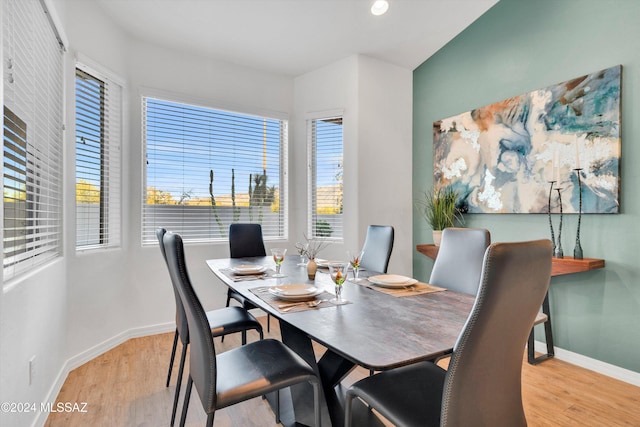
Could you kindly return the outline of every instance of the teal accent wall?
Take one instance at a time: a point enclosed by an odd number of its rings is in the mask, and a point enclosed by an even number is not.
[[[585,215],[582,220],[581,241],[585,257],[606,259],[606,269],[553,278],[551,282],[550,295],[555,343],[557,347],[640,373],[640,38],[640,0],[502,0],[474,23],[414,71],[413,142],[413,193],[416,198],[433,185],[432,126],[434,121],[533,90],[622,63],[622,97],[621,214]],[[547,215],[476,214],[466,216],[466,226],[486,228],[491,231],[493,241],[511,241],[550,238]],[[574,252],[577,215],[564,215],[562,244],[566,256]],[[414,211],[414,244],[432,243],[431,231],[419,212]],[[433,262],[414,250],[414,273],[418,279],[428,280]],[[536,334],[538,340],[544,337],[540,329]]]

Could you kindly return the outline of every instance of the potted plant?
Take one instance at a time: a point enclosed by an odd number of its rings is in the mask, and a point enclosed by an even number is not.
[[[442,189],[433,190],[425,193],[424,200],[418,202],[420,206],[420,211],[430,226],[433,231],[433,238],[435,246],[439,246],[441,239],[442,229],[449,227],[453,227],[456,220],[463,222],[462,213],[456,206],[458,195],[456,191],[450,187]]]

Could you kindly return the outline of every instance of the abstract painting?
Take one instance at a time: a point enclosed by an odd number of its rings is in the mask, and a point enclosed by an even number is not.
[[[582,213],[619,213],[620,120],[621,66],[612,67],[434,122],[433,126],[434,168],[434,185],[436,189],[450,187],[456,190],[459,197],[458,207],[469,213],[547,213],[551,181],[555,181],[553,189],[561,188],[564,213],[575,213],[579,211],[578,172],[582,183]],[[558,212],[557,197],[552,197],[552,212]]]

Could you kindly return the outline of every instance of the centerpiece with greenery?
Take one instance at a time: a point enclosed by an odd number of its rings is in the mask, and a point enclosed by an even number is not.
[[[444,228],[451,227],[455,225],[456,220],[461,223],[463,222],[462,214],[457,205],[458,194],[452,187],[447,187],[443,189],[433,190],[425,193],[423,200],[418,201],[420,211],[433,231],[434,244],[440,245],[441,233]]]

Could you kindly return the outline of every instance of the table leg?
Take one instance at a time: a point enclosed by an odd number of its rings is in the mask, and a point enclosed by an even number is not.
[[[322,400],[322,426],[342,427],[344,423],[344,389],[340,383],[355,367],[354,363],[332,351],[328,348],[318,362],[313,350],[312,341],[308,336],[285,322],[280,322],[282,341],[304,359],[314,370],[320,379],[324,396]],[[281,412],[281,422],[286,426],[313,425],[313,391],[311,386],[307,384],[299,384],[281,392],[280,398]],[[364,425],[375,427],[384,425],[371,412],[364,404],[354,404],[354,420],[358,420],[358,425]],[[275,401],[274,396],[267,397],[274,408]]]
[[[534,365],[550,358],[553,358],[555,353],[554,348],[553,336],[551,322],[551,317],[548,291],[543,301],[542,308],[543,313],[547,314],[547,319],[544,323],[545,337],[547,353],[537,357],[535,356],[534,343],[535,342],[534,335],[534,329],[531,330],[528,340],[528,347],[527,351],[528,355],[528,363]]]
[[[313,426],[313,389],[310,384],[302,383],[281,391],[280,399],[281,411],[281,421],[284,426],[299,426],[304,425]],[[280,326],[282,341],[304,359],[314,370],[321,382],[324,389],[324,385],[316,359],[311,340],[306,334],[284,322],[280,321]],[[326,400],[322,396],[321,401],[321,414],[323,426],[332,426],[332,420],[326,404]],[[274,399],[270,396],[267,397],[270,403],[274,408]]]

